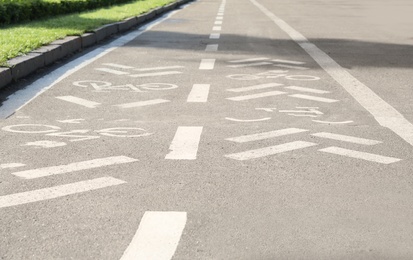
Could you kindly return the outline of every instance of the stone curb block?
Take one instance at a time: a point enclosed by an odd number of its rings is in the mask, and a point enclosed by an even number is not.
[[[62,49],[62,52],[63,56],[66,56],[72,53],[74,53],[80,50],[82,46],[81,37],[77,36],[68,36],[63,39],[54,41],[49,45],[60,45]]]
[[[6,86],[10,83],[12,82],[12,76],[10,68],[0,68],[0,89],[1,89]]]
[[[61,46],[59,45],[47,45],[49,46],[44,46],[31,52],[32,53],[36,53],[41,54],[44,56],[44,60],[45,66],[47,66],[60,59],[64,57],[65,56]]]
[[[17,81],[16,80],[20,79],[45,66],[45,62],[44,55],[41,53],[29,53],[28,55],[17,57],[8,61],[8,63],[11,67],[11,71],[13,80]]]
[[[138,25],[138,19],[136,17],[132,17],[132,18],[125,19],[124,21],[118,23],[119,32],[125,32]]]
[[[97,43],[97,38],[95,33],[83,33],[85,34],[81,35],[82,49],[92,46]]]

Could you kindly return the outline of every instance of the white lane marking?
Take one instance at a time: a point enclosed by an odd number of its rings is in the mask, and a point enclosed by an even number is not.
[[[59,96],[55,98],[62,100],[79,105],[89,108],[95,108],[102,104],[97,102],[96,102],[80,98],[73,96]]]
[[[134,67],[123,65],[111,63],[103,63],[102,65],[113,67],[123,69],[133,69]]]
[[[112,69],[108,68],[96,68],[94,69],[100,71],[105,72],[116,75],[126,75],[131,73],[127,72],[126,72]]]
[[[231,63],[238,63],[253,62],[266,60],[270,59],[265,57],[261,57],[259,58],[254,58],[244,59],[238,60],[228,61]]]
[[[218,12],[217,15],[223,16],[224,14],[224,12]]]
[[[237,153],[225,155],[225,157],[237,160],[247,160],[259,158],[286,152],[305,148],[317,145],[317,144],[309,142],[299,141],[296,141],[292,142],[279,145],[268,147]]]
[[[255,5],[294,40],[298,44],[334,79],[359,103],[369,112],[373,115],[377,122],[382,126],[388,128],[403,139],[413,147],[413,124],[408,121],[405,117],[394,108],[386,102],[369,88],[352,75],[318,47],[284,21],[276,16],[255,0],[249,0]]]
[[[214,26],[212,29],[212,31],[221,31],[222,29],[222,27],[220,26]]]
[[[276,91],[270,91],[272,92],[267,92],[255,94],[249,95],[239,96],[235,97],[227,98],[228,100],[237,101],[241,101],[253,99],[268,97],[273,96],[279,95],[286,94],[286,92]]]
[[[12,194],[8,195],[0,196],[0,208],[4,208],[14,206],[36,202],[57,198],[65,196],[89,191],[122,184],[126,183],[125,181],[110,177],[103,177],[90,180],[77,182],[68,184],[62,185],[41,189],[19,193]]]
[[[271,117],[269,117],[258,119],[252,119],[248,120],[238,119],[227,117],[224,118],[227,120],[237,122],[254,122],[267,121],[271,119]]]
[[[351,120],[338,122],[329,121],[315,120],[311,120],[314,122],[325,124],[347,124],[355,122]]]
[[[306,110],[279,110],[280,113],[311,113],[309,114],[313,113],[317,115],[323,115],[324,113],[315,109],[310,109]]]
[[[381,141],[374,140],[361,138],[357,137],[344,135],[331,133],[325,132],[319,132],[321,133],[310,134],[313,136],[330,139],[347,142],[365,145],[374,145],[382,143]]]
[[[360,159],[368,161],[375,162],[383,164],[390,164],[396,162],[401,161],[401,159],[390,157],[383,156],[375,154],[357,151],[342,148],[338,147],[327,147],[329,148],[320,149],[319,151],[333,154],[345,156],[353,158]]]
[[[188,127],[180,126],[177,130],[173,140],[169,148],[170,152],[166,155],[165,159],[176,160],[195,160],[197,157],[197,153],[203,127],[194,126]]]
[[[297,65],[301,65],[305,64],[305,62],[297,61],[285,60],[279,59],[275,59],[271,61],[275,62],[284,63]]]
[[[164,72],[149,73],[135,74],[129,75],[127,76],[137,78],[142,77],[149,77],[160,76],[171,75],[178,74],[182,74],[182,72],[178,71],[168,71]]]
[[[135,39],[142,34],[157,25],[168,19],[179,11],[174,11],[158,19],[143,26],[138,30],[132,31],[126,35],[121,37],[106,45],[96,49],[53,71],[42,77],[23,89],[16,92],[8,97],[2,104],[0,111],[0,118],[6,118],[22,108],[40,95],[60,82],[64,79],[83,68],[116,49]]]
[[[200,70],[210,70],[214,69],[215,61],[217,60],[213,59],[202,59],[199,67]]]
[[[296,66],[291,65],[279,64],[274,64],[274,66],[284,68],[295,69],[302,70],[306,70],[310,69],[308,67]]]
[[[145,68],[133,69],[136,71],[149,71],[160,70],[175,69],[184,68],[184,66],[180,66],[179,65],[175,66],[169,66],[159,67]]]
[[[29,142],[24,145],[25,146],[36,146],[46,148],[52,148],[57,147],[66,146],[67,144],[63,142],[59,142],[46,140],[42,140],[42,141]]]
[[[303,99],[305,99],[309,100],[322,102],[327,103],[332,103],[340,101],[338,100],[325,98],[313,96],[300,94],[296,94],[292,95],[288,95],[291,97]]]
[[[187,212],[156,212],[146,211],[139,225],[139,227],[130,244],[124,253],[120,260],[144,260],[148,259],[153,260],[168,260],[172,259],[178,245],[187,221]]]
[[[304,87],[292,86],[287,86],[289,87],[285,87],[285,88],[299,91],[312,93],[321,94],[325,94],[330,93],[332,92],[318,89]]]
[[[82,122],[80,121],[85,121],[85,119],[69,119],[65,120],[56,120],[57,122],[64,123],[75,124],[79,124]]]
[[[218,50],[218,44],[208,44],[206,47],[205,51],[210,52],[214,52]]]
[[[221,21],[215,21],[215,23],[213,24],[218,25],[222,25],[223,22]]]
[[[218,16],[217,15],[216,20],[223,20],[223,17],[222,16]]]
[[[25,166],[25,164],[19,163],[9,163],[5,164],[0,164],[0,169],[9,169],[21,167]]]
[[[194,103],[203,102],[207,102],[210,88],[210,85],[208,84],[194,84],[192,89],[189,95],[188,94],[187,102],[196,102]]]
[[[268,84],[263,84],[246,87],[242,87],[236,88],[226,89],[226,91],[235,92],[244,92],[253,90],[257,90],[262,89],[276,87],[281,86],[284,84],[276,83],[266,83]]]
[[[14,175],[26,179],[31,179],[43,177],[48,176],[69,173],[89,169],[98,168],[106,166],[121,164],[135,162],[139,160],[125,156],[113,156],[115,157],[110,157],[95,159],[91,160],[72,163],[65,165],[54,166],[48,167],[29,170],[11,173]]]
[[[211,33],[209,38],[212,39],[219,39],[220,37],[220,33]]]
[[[230,65],[227,67],[236,68],[251,67],[256,66],[260,66],[269,65],[273,63],[267,62],[256,62],[254,63],[241,64],[235,65]]]
[[[140,101],[136,102],[128,103],[123,104],[115,105],[114,106],[122,108],[130,108],[147,106],[160,104],[165,103],[167,103],[171,101],[169,100],[159,99],[156,99],[152,100]]]
[[[305,132],[309,131],[308,130],[296,128],[286,128],[288,129],[284,129],[266,132],[262,133],[247,135],[224,139],[226,140],[235,142],[240,143],[262,140],[278,137],[288,135],[300,133]]]

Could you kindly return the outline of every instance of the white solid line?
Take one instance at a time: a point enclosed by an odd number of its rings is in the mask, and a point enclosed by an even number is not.
[[[255,63],[240,64],[236,65],[228,65],[228,67],[235,68],[251,67],[256,66],[260,66],[273,64],[269,62],[257,62]]]
[[[165,159],[176,160],[195,160],[197,157],[197,153],[203,127],[197,127],[178,127],[176,133],[172,142],[170,146],[170,152],[166,155]]]
[[[239,96],[228,98],[227,98],[228,100],[237,101],[242,101],[247,100],[260,98],[274,96],[279,95],[286,94],[286,92],[276,91],[270,91],[272,92],[267,92],[255,94],[249,95]]]
[[[127,75],[130,77],[138,78],[139,77],[145,77],[162,76],[167,75],[182,74],[182,72],[176,71],[168,71],[164,72],[149,73],[137,74]]]
[[[343,135],[325,132],[319,132],[321,133],[310,134],[313,136],[330,139],[341,141],[348,142],[365,145],[374,145],[382,143],[381,141],[374,140],[361,138],[352,136]]]
[[[291,65],[279,64],[275,64],[273,65],[279,67],[284,68],[297,69],[302,70],[306,70],[310,69],[308,67],[296,66]]]
[[[406,118],[393,107],[386,102],[369,88],[352,75],[318,47],[284,21],[276,16],[255,0],[249,0],[255,5],[294,40],[298,44],[333,78],[359,103],[369,112],[373,115],[377,122],[382,126],[390,129],[408,143],[413,146],[413,124],[409,122]]]
[[[246,87],[234,88],[228,89],[225,91],[236,92],[244,92],[253,90],[257,90],[262,89],[276,87],[281,86],[284,84],[276,83],[266,83],[268,84],[263,84]]]
[[[95,108],[102,104],[97,102],[91,101],[73,96],[59,96],[55,98],[62,100],[79,105],[90,108]]]
[[[109,68],[95,68],[95,70],[101,71],[116,75],[126,75],[131,73],[127,72],[111,69]]]
[[[123,65],[111,63],[103,63],[103,65],[109,66],[117,68],[126,69],[133,69],[134,67]]]
[[[319,151],[333,154],[345,156],[353,158],[360,159],[383,164],[390,164],[396,162],[401,161],[401,159],[390,157],[383,156],[375,154],[363,152],[336,147],[327,147],[329,148],[320,149]]]
[[[135,162],[139,160],[124,156],[115,156],[113,157],[109,157],[96,159],[85,161],[80,162],[72,163],[65,165],[54,166],[23,171],[11,173],[14,175],[26,179],[31,179],[60,174],[69,173],[89,169],[98,168],[106,166],[121,164]]]
[[[228,61],[231,63],[240,63],[251,62],[260,61],[267,60],[270,58],[261,57],[260,58],[256,58],[244,59],[238,60]]]
[[[267,132],[249,135],[239,136],[240,137],[227,138],[226,140],[235,142],[239,143],[243,143],[248,142],[261,140],[278,137],[288,135],[300,133],[308,131],[309,130],[294,128],[286,128],[288,129],[284,129]]]
[[[317,144],[309,142],[299,141],[296,141],[292,142],[279,145],[268,147],[252,150],[246,151],[244,152],[225,155],[225,157],[237,160],[248,160],[277,154],[286,152],[305,148],[317,145]]]
[[[194,84],[192,89],[189,95],[188,94],[187,102],[196,102],[194,103],[203,102],[207,102],[210,88],[210,85],[208,84]]]
[[[170,100],[159,99],[155,99],[153,100],[140,101],[136,102],[128,103],[123,104],[115,105],[114,106],[122,108],[131,108],[147,106],[152,105],[160,104],[170,102]]]
[[[220,37],[220,33],[211,33],[209,38],[212,39],[219,39]]]
[[[221,21],[215,21],[215,23],[213,24],[218,25],[222,25],[223,22]]]
[[[16,168],[25,166],[25,164],[19,163],[10,163],[6,164],[0,164],[0,169],[3,169]]]
[[[213,59],[202,59],[199,67],[200,70],[210,70],[214,69],[215,61],[217,60]]]
[[[218,46],[220,45],[217,44],[208,44],[206,47],[205,51],[210,52],[214,52],[218,50]]]
[[[289,87],[285,87],[285,88],[299,91],[312,93],[321,94],[326,94],[331,92],[329,91],[328,91],[316,89],[304,87],[292,86],[287,86]]]
[[[211,29],[214,31],[221,31],[222,27],[220,26],[215,26]]]
[[[160,70],[175,69],[184,68],[184,66],[179,66],[179,65],[177,66],[171,66],[157,67],[147,68],[143,68],[135,69],[135,71],[147,71]]]
[[[279,59],[275,59],[271,61],[275,62],[284,63],[285,63],[297,65],[301,65],[305,64],[305,62],[297,61],[285,60]]]
[[[130,244],[124,253],[120,260],[168,260],[172,259],[178,245],[187,221],[187,212],[154,212],[146,211],[139,225],[139,227]]]
[[[57,198],[65,196],[89,191],[122,184],[126,183],[125,181],[117,179],[110,177],[103,177],[90,180],[77,182],[68,184],[62,185],[41,189],[19,193],[12,194],[3,196],[0,196],[0,208],[4,208],[14,206],[36,202]]]
[[[288,95],[291,97],[297,98],[310,100],[322,102],[327,103],[332,103],[340,101],[338,100],[325,98],[313,96],[300,94],[295,94],[293,95]]]

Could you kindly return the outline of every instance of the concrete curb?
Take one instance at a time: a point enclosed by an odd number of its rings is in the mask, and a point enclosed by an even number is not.
[[[94,45],[101,41],[107,39],[116,34],[128,31],[167,12],[171,11],[193,0],[177,0],[176,2],[154,9],[147,13],[134,17],[128,18],[120,22],[105,25],[92,31],[79,36],[69,36],[53,42],[48,45],[32,51],[26,55],[17,57],[7,61],[11,68],[0,67],[0,90],[11,83],[23,78],[71,54],[81,51],[86,48]]]

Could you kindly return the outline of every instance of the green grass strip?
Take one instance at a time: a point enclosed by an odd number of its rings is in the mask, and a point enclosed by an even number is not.
[[[7,66],[7,60],[27,53],[42,46],[50,43],[55,40],[74,35],[80,35],[86,32],[97,28],[103,25],[120,21],[126,18],[136,16],[140,14],[145,13],[154,8],[167,5],[175,0],[139,0],[132,3],[75,14],[61,16],[41,21],[31,22],[14,26],[8,26],[0,29],[0,66]]]

